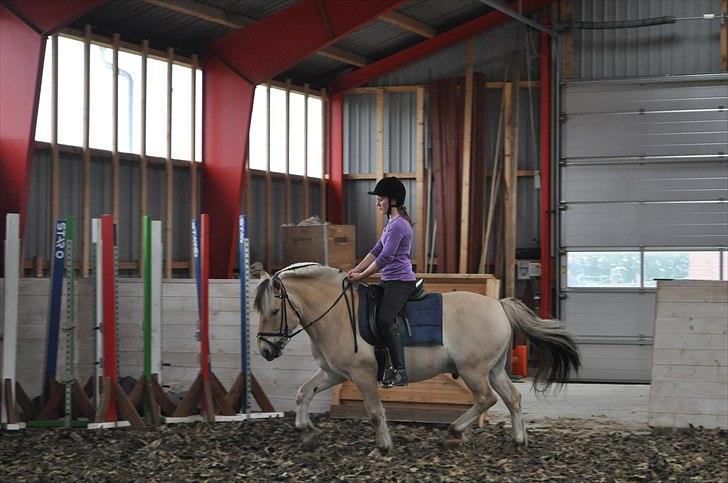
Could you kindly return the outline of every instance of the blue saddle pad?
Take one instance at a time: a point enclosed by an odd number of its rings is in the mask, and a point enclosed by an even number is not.
[[[397,322],[404,346],[442,346],[442,296],[438,293],[427,294],[422,300],[407,303],[405,309],[411,332],[411,336],[403,319],[398,317]],[[367,312],[368,301],[364,285],[360,283],[359,290],[359,331],[363,339],[373,346],[380,346],[379,342],[369,326]]]

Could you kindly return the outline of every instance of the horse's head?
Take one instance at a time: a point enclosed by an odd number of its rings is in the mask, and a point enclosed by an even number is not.
[[[300,324],[300,305],[295,299],[295,294],[288,293],[288,288],[277,275],[271,277],[263,271],[263,277],[256,292],[254,306],[259,316],[259,326],[257,338],[257,342],[260,353],[266,360],[271,361],[280,356],[285,346],[290,340],[291,335]]]

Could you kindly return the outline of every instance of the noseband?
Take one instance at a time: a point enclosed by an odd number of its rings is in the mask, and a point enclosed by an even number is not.
[[[274,297],[281,299],[280,320],[280,324],[278,332],[257,332],[257,338],[281,350],[294,336],[307,329],[327,315],[339,302],[342,298],[346,301],[348,314],[354,338],[354,352],[358,352],[358,347],[356,335],[356,316],[354,304],[354,295],[353,286],[346,277],[342,281],[342,290],[340,294],[327,310],[318,317],[309,323],[305,323],[302,315],[298,308],[292,303],[289,297],[285,286],[280,276],[280,274],[302,268],[313,266],[321,266],[318,264],[309,264],[288,268],[277,272],[272,278],[272,282],[277,282],[280,287],[280,294]],[[298,318],[301,327],[291,334],[289,330],[287,310],[289,305]],[[274,342],[267,337],[279,337],[278,342]]]

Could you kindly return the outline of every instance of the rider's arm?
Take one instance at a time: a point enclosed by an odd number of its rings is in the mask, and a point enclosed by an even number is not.
[[[355,268],[350,271],[350,273],[356,273],[361,272],[365,269],[369,267],[374,261],[376,257],[376,255],[372,253],[369,253]]]

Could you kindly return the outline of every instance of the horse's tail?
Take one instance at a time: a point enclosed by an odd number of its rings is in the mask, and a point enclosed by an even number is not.
[[[535,348],[539,355],[537,370],[533,378],[533,386],[536,392],[545,392],[552,384],[557,383],[557,389],[564,384],[571,370],[578,371],[580,364],[580,356],[574,340],[561,322],[557,320],[545,320],[540,318],[518,299],[508,298],[499,300],[513,328],[522,332]]]

